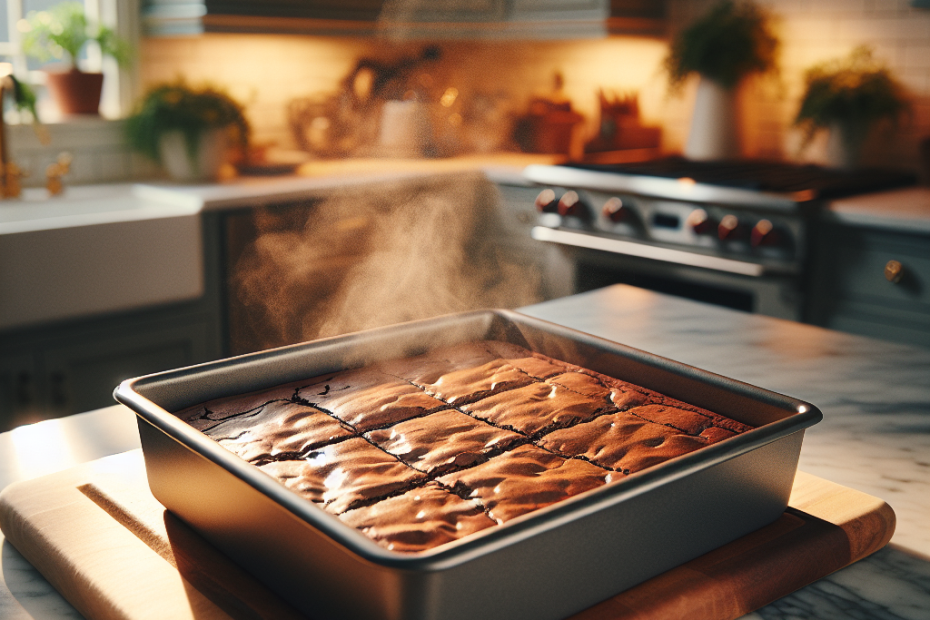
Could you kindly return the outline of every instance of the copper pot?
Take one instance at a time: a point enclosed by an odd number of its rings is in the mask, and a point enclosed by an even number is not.
[[[78,114],[98,115],[103,81],[103,73],[86,73],[73,69],[67,72],[55,73],[48,73],[47,86],[62,113],[67,115]]]

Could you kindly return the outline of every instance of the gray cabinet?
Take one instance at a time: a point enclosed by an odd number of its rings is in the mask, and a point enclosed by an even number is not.
[[[834,329],[906,343],[930,346],[930,235],[856,227],[831,223],[825,226],[820,239],[811,290],[811,322]],[[900,265],[900,271],[895,278],[896,265]]]
[[[33,352],[28,350],[10,351],[0,355],[0,433],[7,429],[3,420],[17,412],[27,412],[34,409],[37,404],[38,396],[37,381],[37,365]]]
[[[176,36],[208,32],[277,33],[341,36],[350,35],[369,36],[379,34],[387,19],[403,24],[408,35],[426,39],[473,38],[478,39],[562,39],[603,34],[605,24],[613,32],[637,34],[662,34],[664,30],[664,1],[627,0],[270,0],[259,2],[252,0],[143,0],[141,10],[145,33],[150,36]]]
[[[119,382],[127,378],[216,359],[225,355],[225,314],[220,293],[224,288],[220,258],[223,253],[218,214],[203,214],[205,293],[201,299],[146,308],[133,311],[39,325],[30,328],[0,331],[0,432],[30,422],[77,413],[114,404],[111,392]]]
[[[0,345],[0,433],[22,424],[48,418],[73,414],[114,404],[111,391],[124,379],[210,360],[220,356],[218,332],[209,315],[186,315],[173,308],[165,308],[135,316],[106,317],[1,336],[5,341],[16,341],[16,348]]]

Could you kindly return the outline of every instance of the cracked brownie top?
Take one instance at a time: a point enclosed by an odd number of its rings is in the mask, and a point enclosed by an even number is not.
[[[749,430],[748,425],[647,389],[504,342],[482,341],[434,350],[426,354],[323,375],[258,392],[215,399],[178,412],[177,416],[303,497],[395,552],[408,553],[431,549],[606,484],[621,482],[626,476]]]

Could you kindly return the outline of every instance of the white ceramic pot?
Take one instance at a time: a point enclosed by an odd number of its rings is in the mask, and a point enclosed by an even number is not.
[[[826,148],[826,159],[828,166],[845,170],[850,170],[855,168],[860,164],[863,152],[863,147],[869,134],[870,126],[848,122],[834,122],[829,126]]]
[[[225,128],[213,128],[200,132],[196,153],[192,156],[188,149],[184,134],[180,131],[170,131],[162,135],[159,141],[159,154],[162,165],[172,179],[187,182],[217,180],[222,165],[226,162],[228,153],[228,136]]]
[[[741,113],[739,86],[727,90],[715,81],[702,77],[698,86],[690,130],[684,153],[687,158],[697,160],[713,160],[737,158],[742,154]]]
[[[378,152],[383,155],[397,157],[419,157],[423,156],[431,140],[431,127],[427,108],[424,104],[416,101],[389,100],[385,102],[382,108],[378,140]]]

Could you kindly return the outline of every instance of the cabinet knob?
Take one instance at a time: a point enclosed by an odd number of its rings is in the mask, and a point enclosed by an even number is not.
[[[884,267],[884,276],[889,282],[896,283],[900,282],[904,274],[904,267],[898,260],[889,260]]]

